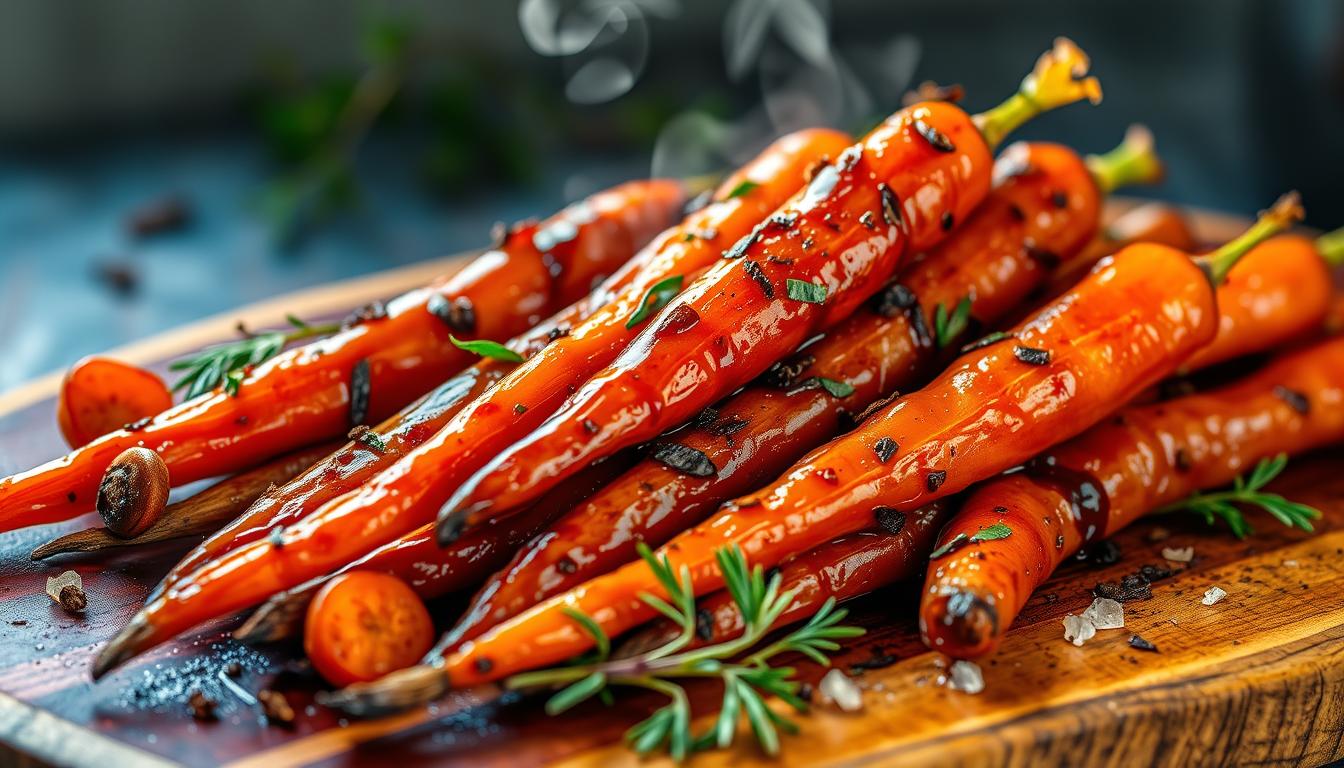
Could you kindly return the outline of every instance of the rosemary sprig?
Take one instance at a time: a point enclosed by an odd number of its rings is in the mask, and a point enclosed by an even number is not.
[[[938,349],[945,348],[954,342],[965,330],[969,322],[972,305],[972,297],[968,294],[960,300],[950,314],[944,304],[940,303],[935,307],[934,322],[935,339]]]
[[[848,612],[829,600],[803,625],[773,642],[757,647],[796,597],[796,589],[781,594],[781,577],[776,573],[767,581],[760,566],[749,567],[744,554],[735,546],[715,553],[726,587],[745,620],[741,637],[701,648],[689,648],[696,632],[696,609],[689,568],[684,565],[676,572],[665,555],[661,560],[641,543],[638,550],[664,589],[668,599],[645,593],[640,599],[680,627],[678,636],[659,648],[631,658],[609,659],[610,641],[597,622],[585,614],[571,610],[568,615],[593,638],[597,650],[568,666],[520,674],[505,680],[506,687],[565,686],[547,702],[546,711],[554,716],[614,686],[638,687],[662,693],[669,702],[625,733],[626,742],[640,755],[665,747],[675,760],[684,760],[692,751],[731,745],[743,714],[762,749],[773,756],[779,750],[779,731],[794,732],[795,724],[766,706],[766,696],[776,696],[800,712],[806,711],[792,667],[771,667],[770,662],[782,653],[797,652],[823,665],[829,665],[827,654],[839,649],[838,640],[863,635],[863,628],[839,625]],[[718,678],[724,689],[718,717],[710,730],[697,736],[691,732],[692,712],[684,688],[672,680],[690,678]]]
[[[209,346],[197,353],[172,362],[169,367],[172,371],[186,371],[173,387],[174,392],[186,388],[184,399],[191,399],[208,392],[221,384],[229,395],[236,396],[249,366],[255,366],[277,355],[291,342],[331,334],[340,329],[339,323],[311,325],[291,314],[285,317],[293,329],[250,333],[236,341]]]
[[[1249,474],[1237,477],[1231,489],[1212,493],[1196,492],[1187,498],[1160,508],[1157,513],[1180,512],[1192,512],[1203,516],[1209,525],[1214,525],[1218,518],[1225,520],[1235,536],[1242,540],[1253,533],[1253,528],[1236,504],[1243,504],[1261,508],[1287,526],[1310,532],[1314,530],[1311,521],[1322,516],[1319,511],[1309,506],[1290,501],[1277,494],[1261,492],[1261,489],[1281,473],[1286,466],[1288,458],[1286,454],[1281,453],[1271,459],[1262,459]]]

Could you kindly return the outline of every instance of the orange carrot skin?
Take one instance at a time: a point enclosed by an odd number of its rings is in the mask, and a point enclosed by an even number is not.
[[[901,398],[866,420],[854,431],[814,451],[780,479],[757,492],[728,503],[724,511],[659,548],[675,569],[687,566],[697,595],[723,586],[713,552],[726,546],[739,545],[751,563],[771,567],[791,554],[873,525],[882,506],[910,511],[1020,463],[1089,426],[1146,387],[1171,372],[1196,349],[1214,338],[1217,323],[1214,291],[1202,268],[1180,250],[1140,243],[1102,261],[1084,281],[1013,331],[1014,336],[966,354],[925,388]],[[645,564],[637,561],[539,604],[467,643],[444,662],[450,683],[465,687],[567,659],[589,647],[591,638],[565,614],[565,607],[585,611],[612,637],[652,617],[652,610],[638,598],[641,593],[665,594]],[[900,449],[884,463],[874,447],[884,437],[895,441]],[[1026,350],[1047,351],[1048,361]]]
[[[1000,477],[976,489],[940,536],[942,543],[961,533],[969,535],[1001,520],[1013,530],[1008,538],[976,543],[932,562],[920,610],[922,632],[929,646],[957,658],[975,658],[992,652],[1032,593],[1066,559],[1087,542],[1112,535],[1154,509],[1179,500],[1199,490],[1224,486],[1261,459],[1282,453],[1295,454],[1344,440],[1344,339],[1331,339],[1284,357],[1242,380],[1217,390],[1157,404],[1129,408],[1033,461],[1026,471]]]
[[[777,628],[808,619],[829,599],[843,602],[922,574],[939,529],[947,519],[946,503],[939,501],[908,514],[896,512],[885,521],[896,530],[875,528],[841,536],[785,561],[779,568],[782,593],[799,590],[775,624]],[[739,637],[744,629],[741,612],[726,590],[721,590],[697,602],[697,631],[690,647],[701,647]],[[663,644],[677,635],[680,629],[664,619],[627,640],[626,647],[651,648]]]
[[[359,323],[328,338],[283,353],[250,372],[236,397],[218,390],[163,412],[141,430],[113,432],[66,456],[0,482],[0,531],[56,521],[89,511],[104,468],[124,449],[139,445],[158,451],[169,467],[175,485],[229,473],[303,445],[345,434],[352,425],[351,383],[354,366],[366,360],[370,378],[365,423],[376,423],[476,359],[453,345],[448,336],[507,339],[588,292],[595,278],[612,272],[679,212],[684,196],[680,182],[654,180],[627,184],[598,194],[541,224],[516,228],[500,247],[490,250],[455,275],[392,300],[386,307],[387,317]],[[471,302],[475,323],[457,322],[457,329],[430,310],[443,302]],[[542,232],[553,240],[574,234],[543,254],[533,241]]]
[[[1131,243],[1144,242],[1160,243],[1191,253],[1196,252],[1198,244],[1185,217],[1179,209],[1164,203],[1147,203],[1126,211],[1101,229],[1097,237],[1073,258],[1065,261],[1056,271],[1048,294],[1053,296],[1069,288],[1086,274],[1097,261]]]
[[[1299,235],[1288,234],[1278,236],[1258,246],[1234,267],[1218,290],[1219,314],[1219,333],[1212,343],[1192,356],[1182,370],[1194,370],[1302,338],[1320,330],[1324,325],[1333,297],[1331,269],[1319,253],[1313,240]]]
[[[459,408],[440,431],[354,491],[330,500],[315,511],[304,510],[284,531],[284,546],[275,549],[269,541],[253,539],[179,578],[182,590],[170,589],[147,603],[141,617],[156,629],[148,643],[154,643],[222,613],[258,603],[275,593],[338,569],[378,545],[391,542],[430,521],[453,486],[454,468],[485,461],[492,429],[505,429],[505,445],[513,439],[511,429],[526,429],[545,416],[546,408],[495,395],[496,387],[489,387],[490,398],[479,397]],[[663,278],[718,259],[732,232],[746,233],[766,214],[804,183],[804,171],[826,155],[847,145],[849,140],[837,131],[803,131],[781,140],[725,182],[719,199],[658,238],[636,260],[645,264],[603,308],[561,340],[567,348],[594,349],[587,339],[628,338],[626,323],[651,286]],[[554,398],[553,382],[565,379],[554,365],[526,378],[533,391]],[[728,195],[743,179],[759,184],[744,195]],[[216,587],[228,600],[202,599]],[[243,569],[232,569],[229,563],[257,561]],[[582,360],[570,356],[567,364],[582,367]],[[706,228],[718,230],[717,238],[706,237]]]
[[[723,501],[754,489],[848,426],[849,419],[890,393],[925,382],[942,356],[928,336],[937,304],[950,310],[967,294],[973,295],[972,316],[987,327],[1042,285],[1056,259],[1069,259],[1095,234],[1101,198],[1084,161],[1070,149],[1054,144],[1016,144],[1004,151],[999,167],[1029,169],[1004,179],[963,226],[898,279],[920,303],[902,310],[884,292],[816,343],[768,372],[769,385],[755,384],[714,409],[714,418],[675,433],[669,440],[702,453],[717,470],[707,478],[680,473],[648,458],[563,518],[518,553],[508,567],[489,582],[448,638],[452,642],[471,638],[528,607],[635,559],[635,542],[657,546],[709,515]],[[822,388],[802,384],[816,376],[849,383],[854,393],[838,399]],[[923,312],[922,322],[912,322],[912,311]]]
[[[440,526],[447,531],[463,521],[470,525],[533,500],[568,473],[603,455],[647,440],[690,419],[703,408],[745,384],[810,337],[846,318],[914,254],[939,244],[956,223],[964,221],[988,193],[992,162],[987,145],[968,114],[950,103],[928,102],[901,110],[816,175],[808,188],[774,215],[678,298],[608,366],[582,387],[553,418],[484,467],[444,505],[450,516]],[[813,304],[791,295],[786,280],[825,287],[825,301]]]

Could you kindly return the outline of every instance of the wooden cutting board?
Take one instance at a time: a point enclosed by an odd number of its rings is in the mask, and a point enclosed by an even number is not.
[[[855,677],[865,692],[865,710],[849,715],[821,706],[799,721],[801,734],[785,738],[782,759],[767,762],[748,741],[734,751],[697,756],[696,764],[1072,765],[1102,763],[1153,765],[1323,763],[1344,756],[1344,477],[1344,448],[1295,461],[1274,489],[1325,513],[1317,534],[1311,537],[1256,517],[1261,533],[1245,543],[1192,519],[1163,519],[1138,525],[1118,536],[1120,559],[1103,567],[1079,563],[1067,567],[1034,597],[998,654],[983,665],[987,689],[974,697],[940,686],[941,662],[918,642],[909,586],[870,596],[854,605],[854,620],[871,630],[835,659],[841,668],[883,656],[893,663]],[[457,693],[437,706],[386,719],[348,722],[310,703],[319,683],[299,664],[294,647],[248,648],[227,640],[228,621],[178,640],[93,686],[86,673],[93,652],[121,626],[188,543],[38,565],[28,561],[30,549],[53,536],[91,523],[88,519],[0,536],[0,765],[37,762],[106,768],[123,765],[520,765],[553,762],[592,766],[638,762],[618,744],[623,730],[659,705],[655,697],[622,697],[614,710],[592,703],[559,718],[546,717],[535,700],[469,707],[471,696]],[[285,312],[320,318],[423,282],[453,264],[446,260],[304,292],[210,319],[112,353],[150,366],[229,335],[239,318],[254,327],[281,323]],[[1104,632],[1080,649],[1063,641],[1061,618],[1086,608],[1097,581],[1114,581],[1146,564],[1162,564],[1161,548],[1193,546],[1195,560],[1154,587],[1151,601],[1126,603],[1126,629]],[[52,409],[58,377],[48,377],[0,395],[0,474],[26,468],[63,452]],[[45,596],[45,579],[69,567],[81,572],[90,601],[85,617],[68,617]],[[292,729],[266,725],[248,699],[262,686],[284,690],[300,716]],[[1242,226],[1235,219],[1197,212],[1193,217],[1200,236],[1219,241]],[[219,723],[195,723],[184,702],[198,688],[219,702]],[[1137,652],[1126,643],[1134,631],[1158,646],[1159,653]],[[716,700],[716,690],[705,686],[691,691],[704,712]],[[1199,600],[1215,584],[1229,596],[1210,608]],[[825,670],[802,664],[800,676],[815,683]],[[221,673],[233,661],[245,671],[234,681]],[[1159,525],[1171,535],[1160,543],[1150,538]]]

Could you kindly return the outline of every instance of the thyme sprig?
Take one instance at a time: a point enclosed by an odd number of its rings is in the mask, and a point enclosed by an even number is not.
[[[236,396],[248,369],[274,357],[291,342],[331,334],[340,329],[340,323],[312,325],[291,314],[285,317],[292,329],[249,333],[245,332],[245,337],[236,341],[209,346],[199,352],[171,362],[169,370],[186,372],[173,386],[173,392],[186,388],[185,399],[191,399],[214,389],[222,384],[228,395]]]
[[[645,593],[639,598],[680,627],[679,635],[661,647],[631,658],[609,659],[610,641],[596,620],[573,609],[567,614],[594,640],[595,650],[569,666],[520,674],[505,681],[507,687],[565,686],[546,703],[546,711],[554,716],[596,695],[607,695],[610,686],[638,687],[664,694],[669,702],[625,733],[626,742],[638,753],[645,754],[664,747],[678,762],[697,750],[730,746],[744,714],[761,749],[774,756],[779,750],[779,731],[795,732],[795,723],[767,707],[766,697],[776,696],[799,712],[807,711],[791,666],[771,667],[770,662],[782,653],[799,653],[822,665],[830,665],[826,654],[840,649],[837,640],[863,635],[864,629],[839,624],[848,613],[828,599],[806,624],[763,646],[762,641],[796,597],[797,589],[781,593],[782,582],[778,572],[767,581],[761,566],[749,567],[742,551],[736,546],[715,552],[726,587],[745,620],[743,633],[738,638],[699,648],[690,648],[696,634],[696,609],[689,568],[684,565],[676,572],[666,556],[660,559],[641,543],[638,550],[667,594],[667,599]],[[674,679],[717,678],[723,685],[723,697],[714,726],[701,735],[691,733],[692,714],[686,691]]]
[[[1281,473],[1286,466],[1288,458],[1286,454],[1281,453],[1271,459],[1262,459],[1249,474],[1236,477],[1231,489],[1212,493],[1197,492],[1182,500],[1162,507],[1158,512],[1191,512],[1203,516],[1209,525],[1214,525],[1218,518],[1225,520],[1235,536],[1242,540],[1253,533],[1253,528],[1236,504],[1242,504],[1261,508],[1285,525],[1309,532],[1314,530],[1311,521],[1322,516],[1319,511],[1309,506],[1290,501],[1278,494],[1266,493],[1260,490]]]
[[[934,321],[935,339],[938,349],[945,348],[954,342],[965,330],[969,324],[972,299],[969,294],[960,300],[950,314],[946,306],[940,302],[935,308]]]

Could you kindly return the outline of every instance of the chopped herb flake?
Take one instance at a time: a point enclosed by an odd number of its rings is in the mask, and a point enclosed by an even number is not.
[[[808,303],[819,304],[823,303],[827,295],[827,287],[804,281],[790,278],[786,282],[787,295],[794,300]]]
[[[651,286],[642,299],[638,308],[627,321],[626,328],[631,329],[640,324],[651,315],[666,306],[680,291],[683,285],[684,279],[680,274],[663,279]]]
[[[724,199],[731,199],[743,196],[749,193],[761,185],[753,181],[744,179],[731,189]]]
[[[944,305],[940,303],[935,307],[934,322],[934,331],[935,341],[938,348],[946,348],[961,334],[965,331],[969,321],[972,304],[971,296],[969,294],[960,300],[950,315]]]
[[[520,363],[525,360],[522,356],[500,343],[484,339],[465,341],[460,340],[450,335],[451,342],[457,347],[465,351],[473,353],[482,357],[509,362]]]

